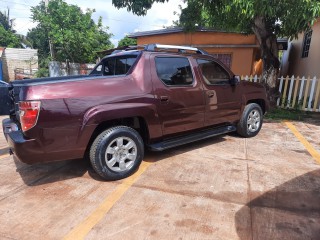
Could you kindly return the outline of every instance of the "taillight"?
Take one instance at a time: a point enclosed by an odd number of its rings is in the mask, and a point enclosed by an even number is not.
[[[19,102],[20,117],[20,121],[22,128],[23,131],[26,131],[30,129],[36,125],[38,118],[40,110],[40,101],[22,101],[24,102]]]

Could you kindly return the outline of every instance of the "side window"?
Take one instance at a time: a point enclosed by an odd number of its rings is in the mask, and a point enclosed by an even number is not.
[[[115,60],[113,59],[109,59],[111,60],[104,61],[104,70],[103,75],[107,76],[111,76],[115,75]]]
[[[97,66],[90,74],[91,75],[99,75],[110,76],[121,75],[125,75],[133,65],[135,63],[137,56],[127,56],[123,57],[116,57],[104,59],[102,63]]]
[[[90,74],[91,75],[102,75],[102,64],[99,64],[95,69],[94,68]]]
[[[193,82],[193,77],[190,64],[187,58],[181,57],[156,57],[155,60],[157,74],[160,79],[167,85],[172,86],[187,85],[191,85]]]
[[[198,59],[197,61],[202,73],[203,78],[205,82],[209,85],[220,84],[225,84],[229,83],[230,77],[228,72],[221,66],[217,63],[213,61],[201,59]]]

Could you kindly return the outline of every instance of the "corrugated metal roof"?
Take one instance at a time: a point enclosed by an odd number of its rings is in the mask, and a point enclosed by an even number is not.
[[[182,32],[184,31],[183,28],[179,27],[174,27],[176,28],[169,28],[157,30],[147,31],[131,33],[127,36],[130,38],[135,38],[145,36],[158,35],[165,34]],[[241,33],[239,32],[229,31],[212,29],[210,28],[199,28],[194,31],[199,32],[212,32],[229,33]]]
[[[15,59],[25,61],[32,60],[30,59],[37,60],[38,58],[38,56],[37,49],[29,49],[11,48],[7,48],[4,50],[3,57],[3,58],[10,59]]]

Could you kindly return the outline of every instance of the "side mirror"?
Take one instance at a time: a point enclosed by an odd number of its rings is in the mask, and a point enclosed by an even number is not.
[[[240,76],[236,75],[234,76],[230,79],[230,84],[233,86],[238,85],[240,82]]]

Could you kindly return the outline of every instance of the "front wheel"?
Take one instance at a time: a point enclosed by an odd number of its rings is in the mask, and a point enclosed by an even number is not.
[[[263,120],[263,113],[261,108],[258,104],[254,103],[247,104],[243,112],[240,120],[237,126],[237,130],[238,134],[244,137],[252,137],[256,136],[259,132],[262,126]]]
[[[109,128],[96,137],[90,149],[90,158],[91,164],[93,168],[100,176],[106,180],[118,180],[130,176],[139,166],[144,156],[144,146],[143,141],[141,137],[138,132],[131,128],[124,126],[119,126],[117,127]]]

